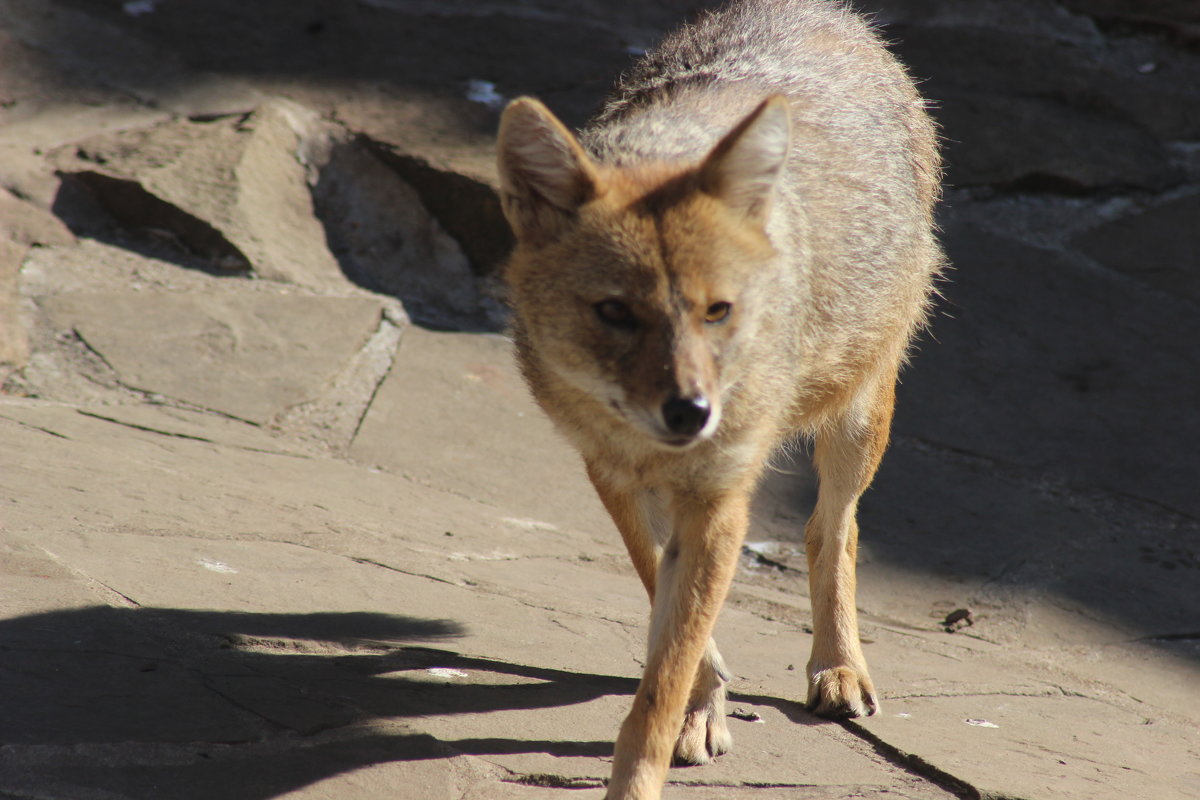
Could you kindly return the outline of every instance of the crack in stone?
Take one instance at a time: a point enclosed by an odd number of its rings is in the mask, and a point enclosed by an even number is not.
[[[261,428],[259,423],[216,409],[210,408],[128,384],[120,378],[117,371],[96,347],[87,341],[78,329],[72,328],[71,331],[76,340],[80,343],[88,355],[98,360],[112,374],[102,377],[84,373],[83,377],[96,384],[110,390],[114,389],[126,392],[149,405],[157,405],[214,416]],[[108,420],[124,424],[118,420]]]
[[[119,425],[136,430],[176,438],[210,444],[220,447],[228,447],[248,452],[299,458],[309,458],[303,454],[220,441],[206,437],[152,427],[120,419],[82,408],[75,408],[76,412],[84,416]],[[228,415],[205,409],[188,409],[181,405],[177,408],[229,418]],[[253,424],[245,420],[230,418],[242,423]]]
[[[215,440],[205,437],[160,429],[125,421],[89,410],[77,408],[76,412],[84,416],[124,426],[133,429],[165,436],[213,444],[219,444]]]
[[[72,328],[71,331],[75,338],[84,348],[87,354],[98,361],[108,370],[112,373],[111,379],[116,385],[129,389],[117,377],[117,371],[98,349],[89,342],[87,340],[77,328]]]
[[[378,567],[386,570],[414,577],[422,578],[452,586],[461,586],[458,583],[432,575],[416,572],[401,569],[379,561],[365,557],[347,556],[342,556],[360,564]]]
[[[384,303],[377,327],[337,373],[319,391],[314,397],[284,409],[275,415],[271,427],[302,439],[319,439],[332,454],[340,457],[347,453],[358,435],[383,384],[392,370],[404,331],[410,323],[399,301],[387,298]]]
[[[377,567],[408,576],[422,578],[463,589],[463,584],[434,575],[406,570],[366,557],[352,556],[336,553],[331,553],[301,542],[287,541],[286,543],[323,553],[351,560],[357,563]],[[631,627],[631,624],[604,617],[599,617],[589,614],[583,614],[549,606],[540,605],[504,592],[473,582],[467,588],[513,601],[527,608],[591,620],[599,619],[618,624],[624,627]]]
[[[1172,632],[1150,635],[1137,638],[1131,641],[1191,641],[1200,640],[1200,631],[1187,631],[1183,632]]]
[[[915,753],[909,753],[886,741],[878,735],[852,720],[838,720],[841,727],[872,746],[876,752],[889,762],[934,784],[940,788],[964,800],[1005,800],[991,793],[985,794],[968,782],[936,766]]]
[[[62,439],[70,441],[71,437],[44,427],[36,425],[4,415],[0,414],[0,419],[3,419],[28,429],[44,433]]]
[[[538,604],[491,587],[472,582],[466,587],[492,596],[499,597],[515,602],[526,608],[593,621],[597,620],[618,625],[622,628],[636,630],[641,627],[641,623],[632,623],[602,615],[586,614]],[[286,543],[334,556],[348,559],[357,563],[376,567],[412,577],[417,577],[464,589],[464,584],[430,574],[402,569],[374,559],[329,552],[315,547],[310,544],[294,541],[286,541]],[[554,619],[550,620],[571,633],[571,630],[559,620]]]
[[[402,320],[397,317],[389,316],[389,309],[385,309],[378,331],[360,352],[364,352],[375,344],[376,340],[384,337],[389,330],[394,331],[394,339],[391,343],[387,366],[377,376],[371,391],[360,412],[348,441],[347,448],[356,440],[363,425],[386,379],[394,365],[405,327],[409,324],[406,317]]]
[[[584,789],[601,788],[607,785],[607,779],[587,777],[571,777],[547,773],[530,773],[526,774],[510,773],[509,777],[503,778],[501,782],[544,788]]]
[[[136,601],[112,587],[91,576],[51,551],[39,546],[39,549],[55,562],[60,565],[85,582],[88,587],[102,598],[108,606],[120,608],[142,609],[142,605]]]
[[[986,691],[982,692],[974,691],[954,692],[954,691],[923,693],[897,694],[889,694],[887,699],[892,700],[964,698],[997,697],[1022,697],[1035,698],[1056,697],[1062,695],[1079,697],[1089,699],[1086,695],[1068,691],[1056,686],[1049,689],[1038,691]]]

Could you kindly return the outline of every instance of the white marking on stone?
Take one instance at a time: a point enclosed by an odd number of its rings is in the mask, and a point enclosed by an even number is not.
[[[431,675],[441,678],[464,678],[469,677],[467,673],[457,669],[449,668],[434,667],[426,670]]]
[[[554,524],[533,519],[527,518],[520,518],[504,517],[502,521],[513,526],[528,530],[532,530],[556,532],[560,529]]]
[[[494,551],[490,554],[480,553],[474,553],[452,552],[447,557],[452,561],[505,561],[518,560],[520,557],[516,554],[498,551]]]

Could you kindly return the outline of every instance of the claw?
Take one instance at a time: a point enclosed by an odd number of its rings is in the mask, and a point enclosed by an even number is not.
[[[836,667],[819,671],[811,676],[806,709],[815,714],[834,719],[876,715],[879,711],[880,704],[872,683],[867,674],[848,667]]]

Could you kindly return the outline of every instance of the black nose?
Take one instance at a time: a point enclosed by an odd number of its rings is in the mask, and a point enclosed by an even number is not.
[[[703,429],[710,416],[710,404],[704,396],[691,397],[693,398],[673,397],[665,402],[662,407],[662,414],[664,422],[669,431],[677,435],[693,436]]]

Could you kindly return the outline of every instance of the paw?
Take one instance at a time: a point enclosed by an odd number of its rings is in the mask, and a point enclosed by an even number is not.
[[[727,727],[723,700],[716,709],[711,705],[696,709],[689,709],[685,715],[684,722],[675,746],[674,761],[676,765],[701,765],[709,763],[718,756],[729,751],[732,744],[732,738]]]
[[[864,667],[858,670],[847,665],[810,671],[807,709],[818,715],[831,718],[843,718],[874,715],[880,710],[880,704],[872,682]]]

